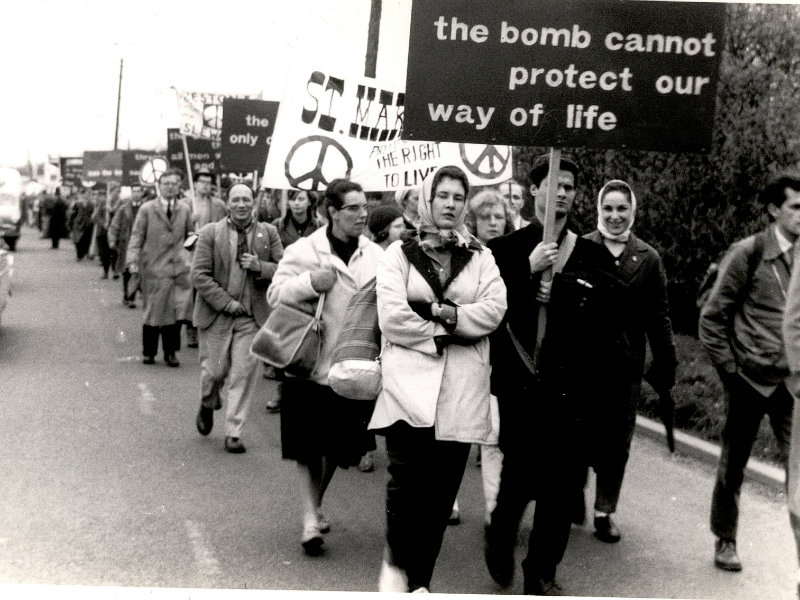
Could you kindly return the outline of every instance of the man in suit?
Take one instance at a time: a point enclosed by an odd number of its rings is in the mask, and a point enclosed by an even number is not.
[[[225,425],[225,449],[232,453],[242,453],[246,451],[241,439],[256,373],[257,361],[250,353],[253,337],[267,317],[266,290],[283,255],[283,249],[277,229],[273,225],[254,221],[254,192],[243,183],[230,187],[228,198],[228,218],[207,224],[200,230],[194,253],[191,275],[192,282],[197,292],[193,320],[198,329],[201,372],[201,406],[195,422],[198,430],[204,437],[212,431],[214,410],[222,406],[221,391],[227,382],[227,401]]]
[[[594,438],[603,434],[604,402],[590,389],[599,379],[625,382],[619,371],[625,370],[624,337],[618,329],[626,310],[620,286],[613,276],[613,259],[602,246],[577,236],[565,226],[576,195],[577,164],[562,156],[555,182],[549,180],[547,154],[536,159],[530,173],[530,190],[535,202],[535,220],[528,226],[488,242],[507,288],[508,309],[504,321],[491,340],[492,390],[497,397],[500,415],[500,447],[504,455],[499,493],[486,535],[486,560],[491,576],[502,585],[509,585],[513,579],[515,547],[520,520],[530,499],[537,500],[527,557],[523,562],[525,594],[557,595],[561,588],[555,581],[556,569],[565,552],[571,526],[571,501],[582,484],[579,474],[584,470],[590,449],[602,447]],[[548,186],[558,186],[555,210],[555,242],[543,243],[543,234]],[[538,313],[541,305],[548,306],[544,340],[537,345]],[[542,282],[543,271],[552,267],[555,274],[551,282]]]
[[[159,196],[143,204],[136,215],[127,249],[126,264],[130,274],[140,274],[142,294],[144,301],[143,345],[143,364],[154,364],[160,335],[162,342],[164,360],[168,366],[177,368],[180,364],[175,354],[180,348],[180,334],[181,322],[190,319],[191,287],[189,280],[189,268],[184,257],[183,244],[191,229],[191,216],[189,208],[179,197],[183,172],[171,168],[164,172],[158,180]]]

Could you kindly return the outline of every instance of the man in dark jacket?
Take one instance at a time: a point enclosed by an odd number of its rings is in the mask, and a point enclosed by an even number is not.
[[[547,155],[535,160],[530,176],[536,219],[525,228],[488,242],[507,287],[508,309],[505,320],[492,339],[492,388],[500,407],[500,446],[504,456],[499,493],[486,538],[486,560],[491,576],[503,586],[512,583],[515,545],[519,523],[529,500],[537,499],[527,558],[523,562],[525,594],[553,595],[561,589],[555,581],[556,568],[565,551],[571,527],[571,500],[581,485],[580,473],[587,463],[588,450],[602,445],[592,441],[604,433],[604,415],[610,411],[591,389],[603,373],[606,381],[628,381],[623,373],[628,361],[618,316],[624,314],[624,294],[613,274],[613,261],[606,249],[567,230],[566,222],[574,200],[578,166],[570,160],[562,157],[558,173],[555,224],[556,243],[543,243],[543,226],[549,180]],[[538,311],[542,303],[547,305],[546,334],[537,354]],[[542,282],[542,272],[553,266],[555,274],[551,284]]]
[[[711,530],[716,536],[715,565],[722,570],[739,571],[743,567],[736,548],[740,490],[745,469],[762,417],[768,413],[784,465],[789,454],[793,399],[785,383],[789,375],[782,337],[782,326],[792,262],[793,247],[800,233],[800,177],[780,176],[769,183],[759,196],[772,221],[765,230],[733,244],[721,262],[717,278],[700,316],[699,337],[716,368],[725,389],[727,412],[722,438],[722,449],[712,501]]]

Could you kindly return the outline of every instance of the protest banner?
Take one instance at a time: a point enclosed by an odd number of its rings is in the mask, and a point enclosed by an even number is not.
[[[173,87],[176,93],[180,123],[180,132],[185,135],[197,138],[220,140],[222,131],[223,113],[223,102],[225,98],[238,98],[255,99],[260,98],[260,94],[225,94],[179,90]]]
[[[80,187],[83,176],[83,157],[60,157],[60,169],[62,184],[62,186],[76,188]]]
[[[123,172],[121,180],[121,185],[126,186],[136,185],[140,184],[140,173],[143,165],[158,155],[155,151],[143,150],[124,150],[122,160],[122,168]]]
[[[123,151],[119,150],[112,150],[108,151],[85,151],[83,155],[83,179],[87,181],[100,182],[120,182],[123,174]]]
[[[390,191],[419,186],[427,174],[439,167],[450,164],[463,168],[474,185],[491,185],[509,178],[512,173],[511,148],[506,146],[443,143],[436,141],[407,142],[399,138],[404,125],[405,91],[389,79],[366,77],[356,73],[342,74],[340,67],[326,68],[322,65],[323,57],[297,59],[290,73],[281,103],[265,168],[264,185],[269,187],[324,190],[330,181],[339,177],[348,177],[361,184],[365,191]]]
[[[212,172],[218,172],[220,163],[220,156],[219,145],[209,139],[186,137],[186,143],[188,147],[191,170],[188,176],[200,170],[208,170]],[[167,159],[171,167],[175,167],[186,171],[186,163],[184,152],[183,138],[179,129],[170,127],[167,131]]]
[[[221,166],[224,171],[252,172],[262,170],[268,154],[279,106],[278,102],[253,99],[225,98],[222,104],[225,117],[222,122],[221,137]]]
[[[413,3],[409,46],[404,138],[540,146],[620,148],[682,152],[706,152],[711,145],[717,79],[724,38],[725,3],[623,2],[608,0],[540,0],[512,3],[481,3],[468,0],[428,0]]]

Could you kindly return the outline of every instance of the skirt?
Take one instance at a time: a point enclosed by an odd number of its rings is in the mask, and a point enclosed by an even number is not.
[[[309,380],[286,376],[282,387],[280,416],[282,457],[303,464],[309,464],[323,456],[327,457],[340,467],[357,466],[365,451],[364,441],[374,402],[348,399],[338,395],[328,386],[318,384]]]

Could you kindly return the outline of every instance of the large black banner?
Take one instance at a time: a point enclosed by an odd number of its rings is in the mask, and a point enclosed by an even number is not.
[[[472,0],[427,0],[413,3],[408,64],[403,137],[407,139],[542,146],[621,148],[699,152],[709,150],[714,117],[717,77],[724,39],[725,4],[713,3],[598,0],[522,0],[515,2],[476,2]]]

